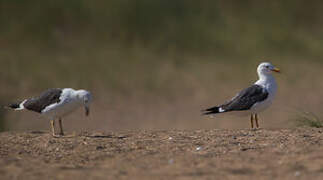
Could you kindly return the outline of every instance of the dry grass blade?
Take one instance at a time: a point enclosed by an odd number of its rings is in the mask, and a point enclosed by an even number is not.
[[[313,113],[311,112],[303,112],[298,115],[298,116],[295,120],[297,126],[302,127],[309,127],[322,128],[323,126],[323,120],[321,119]]]

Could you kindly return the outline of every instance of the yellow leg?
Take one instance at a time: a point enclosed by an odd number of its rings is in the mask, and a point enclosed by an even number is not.
[[[55,134],[55,119],[51,120],[50,121],[52,134],[55,138],[56,135]]]
[[[253,119],[253,114],[251,114],[250,123],[251,121],[251,128],[253,129],[254,128]]]
[[[60,135],[64,136],[62,135],[64,135],[63,129],[62,120],[63,119],[59,118],[59,123],[60,131]]]
[[[258,119],[258,117],[256,113],[255,115],[256,127],[259,128]]]

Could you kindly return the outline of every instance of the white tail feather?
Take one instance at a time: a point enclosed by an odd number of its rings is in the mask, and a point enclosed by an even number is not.
[[[23,105],[27,100],[28,99],[25,100],[19,104],[19,108],[14,109],[16,110],[21,110],[25,109],[24,105]]]

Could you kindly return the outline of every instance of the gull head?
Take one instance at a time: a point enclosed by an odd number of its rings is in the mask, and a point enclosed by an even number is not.
[[[272,63],[266,62],[262,62],[264,63],[260,63],[257,69],[258,74],[261,75],[265,75],[272,74],[272,72],[275,72],[280,73],[280,70],[271,64]]]
[[[90,92],[85,90],[78,90],[77,92],[76,90],[77,96],[77,97],[82,104],[84,105],[85,111],[85,115],[88,116],[90,112],[89,104],[92,102],[92,96]]]

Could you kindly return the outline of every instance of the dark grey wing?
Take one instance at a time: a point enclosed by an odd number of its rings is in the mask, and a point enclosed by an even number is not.
[[[62,89],[56,88],[51,88],[53,89],[49,89],[44,92],[38,97],[32,98],[27,100],[23,105],[26,109],[37,112],[41,113],[41,111],[51,104],[58,103],[60,102],[60,97],[62,93]]]
[[[267,90],[262,87],[258,85],[254,85],[243,90],[235,97],[230,101],[227,103],[220,106],[223,110],[228,111],[232,111],[249,110],[255,103],[263,101],[268,97],[268,93]]]
[[[257,85],[253,85],[243,90],[239,93],[230,101],[224,104],[219,106],[215,106],[204,110],[204,115],[232,111],[236,111],[249,110],[255,103],[263,101],[268,97],[268,93],[266,89],[265,89],[261,86]]]

